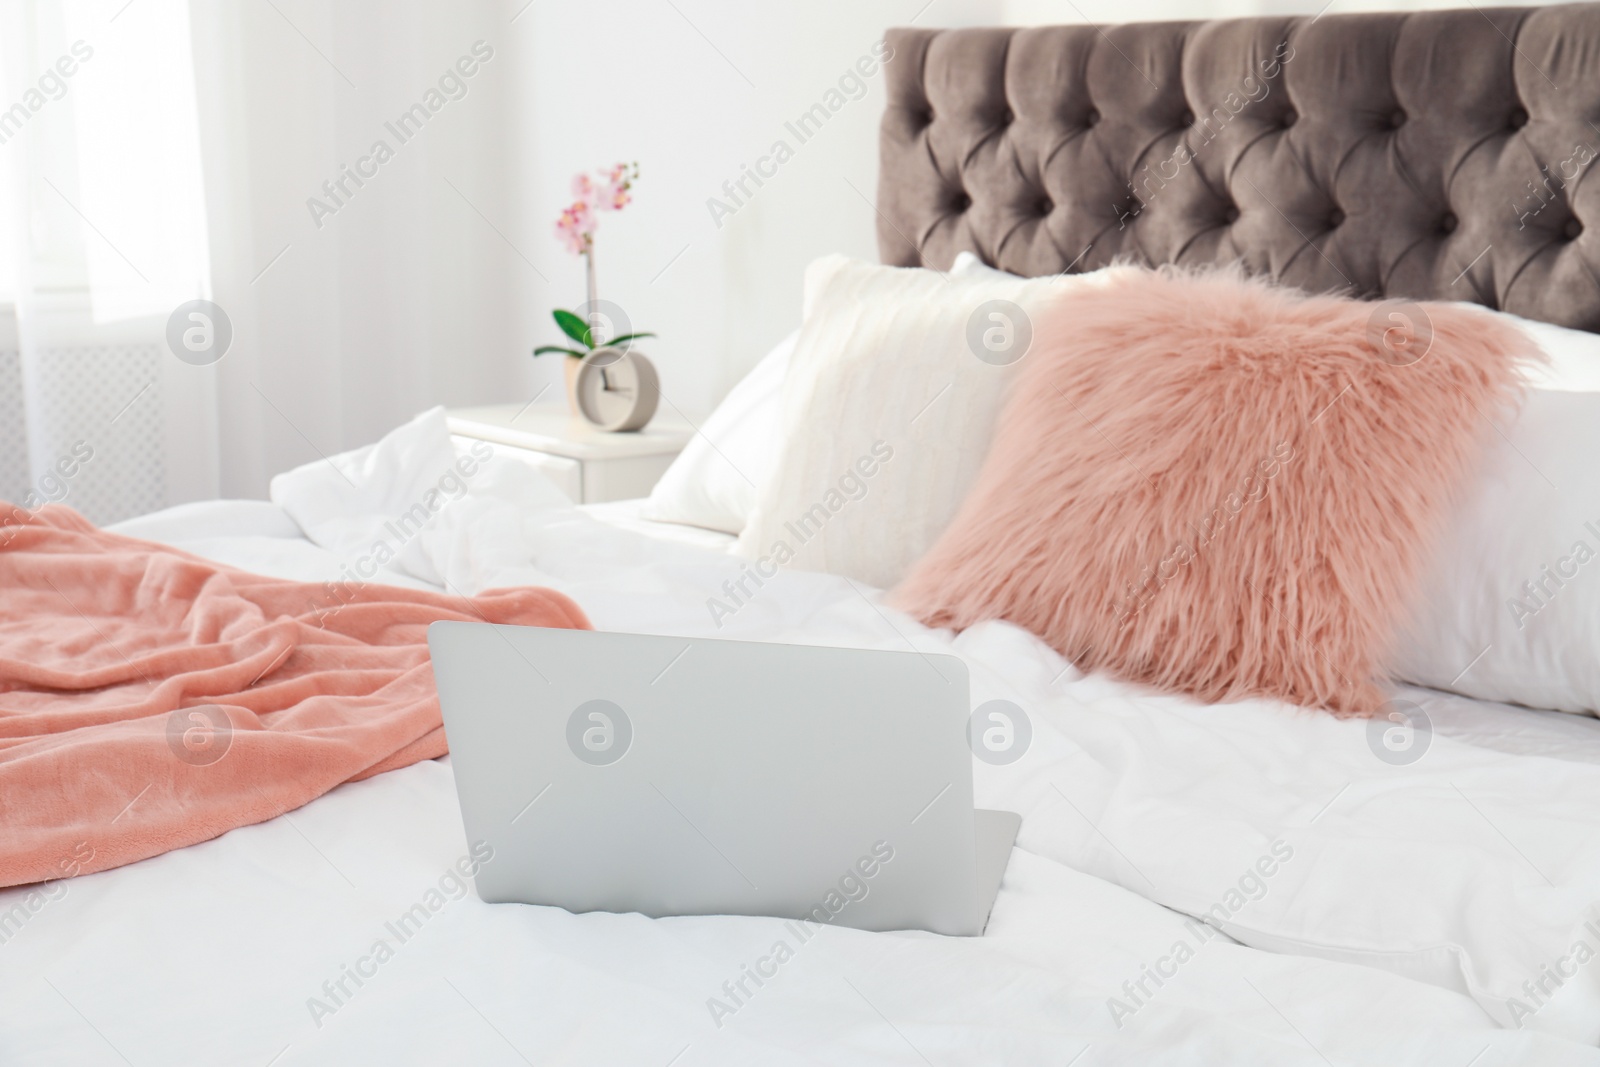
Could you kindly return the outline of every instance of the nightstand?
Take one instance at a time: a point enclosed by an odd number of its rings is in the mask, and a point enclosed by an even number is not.
[[[646,497],[695,431],[689,423],[660,411],[647,427],[637,432],[611,433],[596,429],[561,405],[524,405],[510,404],[448,410],[448,426],[458,445],[480,439],[494,445],[497,453],[525,462],[550,478],[577,503],[594,503]]]

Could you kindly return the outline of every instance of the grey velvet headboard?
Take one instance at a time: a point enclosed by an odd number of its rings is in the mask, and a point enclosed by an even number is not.
[[[1104,26],[889,31],[888,104],[881,130],[878,239],[884,263],[947,267],[964,248],[1007,270],[1029,276],[1096,269],[1120,257],[1152,264],[1243,262],[1250,270],[1311,291],[1472,301],[1548,322],[1600,332],[1600,181],[1589,173],[1600,149],[1600,3],[1575,5]]]

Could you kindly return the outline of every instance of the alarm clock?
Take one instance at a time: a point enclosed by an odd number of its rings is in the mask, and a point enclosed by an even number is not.
[[[659,380],[653,364],[641,353],[631,348],[601,347],[587,354],[579,366],[574,392],[578,410],[585,420],[605,431],[616,432],[636,431],[644,427],[656,412],[660,397]]]

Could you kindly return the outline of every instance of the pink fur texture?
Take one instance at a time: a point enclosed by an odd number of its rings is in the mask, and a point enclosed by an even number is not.
[[[1404,323],[1404,310],[1337,297],[1305,295],[1230,271],[1194,272],[1142,271],[1108,289],[1065,297],[1042,318],[981,476],[951,526],[895,592],[893,601],[930,625],[963,628],[992,617],[1007,619],[1038,634],[1077,665],[1215,702],[1262,695],[1348,715],[1372,714],[1384,704],[1383,653],[1404,614],[1438,525],[1480,453],[1490,426],[1520,397],[1520,361],[1542,358],[1526,334],[1484,312],[1447,304],[1410,304],[1415,331],[1387,334],[1397,354],[1381,358],[1369,320]]]

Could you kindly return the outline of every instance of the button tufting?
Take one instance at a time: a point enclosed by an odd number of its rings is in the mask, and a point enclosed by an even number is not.
[[[1136,23],[1110,35],[1155,84],[1154,90],[1091,30],[1064,41],[1039,42],[1026,31],[941,37],[938,47],[918,36],[901,51],[916,61],[898,68],[881,165],[901,216],[894,221],[918,245],[954,225],[968,242],[995,248],[1022,240],[1039,270],[1064,267],[1089,241],[1073,228],[1107,233],[1096,243],[1147,261],[1233,256],[1268,269],[1289,263],[1289,282],[1306,269],[1339,278],[1318,256],[1319,247],[1355,284],[1381,296],[1390,281],[1413,297],[1494,301],[1495,293],[1468,285],[1506,247],[1518,262],[1540,254],[1561,256],[1575,277],[1527,291],[1530,316],[1578,321],[1583,299],[1600,300],[1600,290],[1573,262],[1591,249],[1577,187],[1586,149],[1564,164],[1588,118],[1600,126],[1600,105],[1574,94],[1537,94],[1548,86],[1506,42],[1478,23],[1499,49],[1463,79],[1446,54],[1450,19],[1430,14],[1407,15],[1409,29],[1366,23],[1282,62],[1307,21],[1236,24],[1220,33]],[[1255,78],[1272,89],[1214,138],[1213,95],[1226,95],[1241,51],[1269,57]],[[1519,136],[1540,151],[1451,189],[1451,167],[1466,154],[1497,158]],[[1600,70],[1600,30],[1534,43],[1579,65],[1592,58]],[[1231,192],[1267,197],[1249,228]],[[1412,119],[1402,98],[1423,108],[1417,134],[1401,139]],[[1455,277],[1492,239],[1496,246],[1459,282]],[[1314,109],[1306,130],[1291,141],[1300,124],[1299,99]],[[1327,110],[1339,96],[1354,97],[1355,114]],[[1541,109],[1539,129],[1519,94],[1524,88]],[[882,223],[894,260],[915,261],[919,256],[902,252]],[[1072,199],[1072,213],[1043,187],[1046,181]],[[941,124],[933,95],[951,105],[951,121]],[[1351,194],[1359,219],[1330,199]],[[1027,123],[1009,100],[1011,91],[1030,108]],[[1103,113],[1090,97],[1109,99],[1116,115]],[[1152,217],[1134,194],[1161,203]],[[1275,61],[1268,46],[1276,36],[1284,46]],[[1495,110],[1506,141],[1495,138]],[[1490,157],[1475,152],[1487,137]]]

